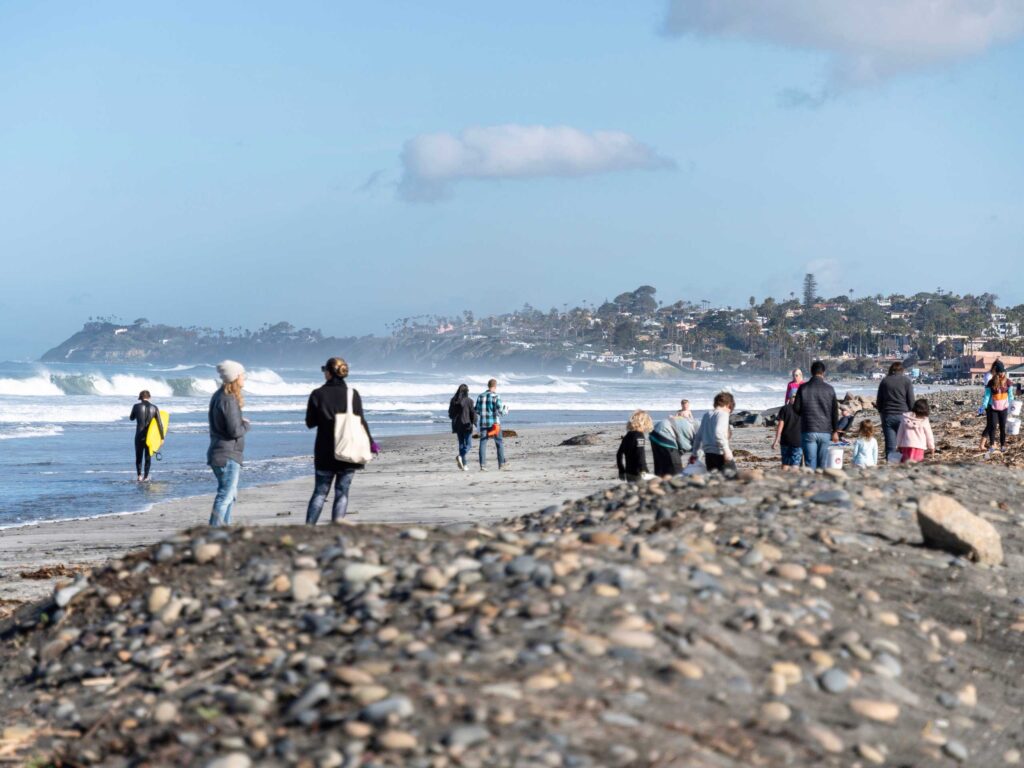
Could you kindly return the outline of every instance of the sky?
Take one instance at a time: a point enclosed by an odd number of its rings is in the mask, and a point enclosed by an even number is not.
[[[336,335],[383,333],[393,319],[422,314],[489,313],[596,302],[649,283],[667,303],[682,298],[722,305],[798,292],[803,274],[813,271],[824,295],[943,290],[996,293],[1004,303],[1023,303],[1024,179],[1024,3],[1014,0],[657,0],[501,4],[440,2],[17,3],[0,2],[0,359],[34,359],[96,315],[225,328],[285,320]]]

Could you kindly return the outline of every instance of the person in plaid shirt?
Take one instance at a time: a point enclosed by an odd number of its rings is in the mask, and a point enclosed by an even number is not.
[[[488,439],[494,439],[496,446],[499,470],[506,469],[506,464],[500,427],[500,417],[507,413],[507,409],[496,392],[497,380],[492,378],[488,382],[488,387],[487,391],[479,395],[476,402],[476,410],[479,420],[479,462],[481,471],[487,471],[486,464],[486,448]],[[498,428],[496,434],[489,436],[488,433],[496,424]]]

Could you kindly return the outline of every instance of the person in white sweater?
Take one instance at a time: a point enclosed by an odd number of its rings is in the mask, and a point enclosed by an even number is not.
[[[721,391],[714,399],[712,411],[705,413],[693,441],[691,462],[698,460],[700,449],[704,451],[705,465],[708,471],[723,470],[728,462],[733,462],[733,455],[730,444],[731,431],[729,421],[735,406],[733,394]]]

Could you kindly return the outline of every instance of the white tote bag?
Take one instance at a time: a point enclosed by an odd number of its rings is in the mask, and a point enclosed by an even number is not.
[[[334,427],[335,458],[340,461],[360,465],[368,463],[372,458],[371,445],[370,440],[362,424],[362,418],[353,412],[353,390],[350,386],[347,390],[347,409],[345,413],[336,413]]]

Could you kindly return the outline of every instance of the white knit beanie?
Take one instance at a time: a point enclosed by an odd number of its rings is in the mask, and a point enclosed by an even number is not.
[[[243,365],[235,361],[229,360],[225,360],[217,365],[217,371],[223,383],[232,383],[245,373]]]

